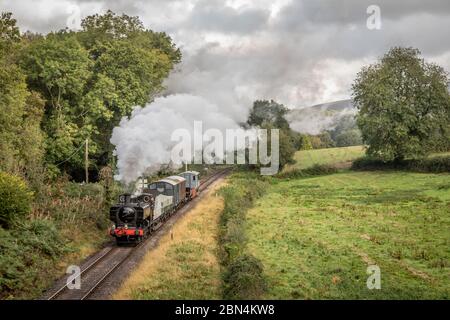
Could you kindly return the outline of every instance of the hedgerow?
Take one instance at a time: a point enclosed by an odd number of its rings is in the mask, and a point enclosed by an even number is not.
[[[263,195],[268,186],[268,182],[251,174],[240,173],[234,175],[231,179],[231,183],[221,189],[221,194],[224,199],[224,208],[221,217],[220,225],[221,227],[219,239],[220,246],[219,255],[220,260],[223,267],[222,277],[223,283],[223,295],[225,299],[256,299],[262,295],[266,288],[266,282],[263,273],[263,265],[257,258],[247,252],[246,248],[247,240],[245,227],[247,210],[252,207],[254,201]]]
[[[329,165],[321,165],[317,164],[305,169],[296,169],[283,172],[279,173],[276,177],[282,179],[295,179],[308,177],[315,176],[326,175],[336,173],[339,171],[336,167]]]
[[[352,170],[383,170],[387,169],[398,170],[404,170],[417,172],[436,173],[450,172],[450,156],[437,156],[428,158],[418,159],[409,159],[393,162],[395,161],[385,162],[376,158],[366,156],[355,160],[352,165]]]

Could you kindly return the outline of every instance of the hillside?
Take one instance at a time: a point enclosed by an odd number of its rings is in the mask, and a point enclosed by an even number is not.
[[[290,124],[292,129],[302,133],[315,134],[319,134],[322,130],[332,128],[334,123],[339,120],[342,116],[355,114],[356,110],[353,106],[350,100],[342,100],[333,102],[315,105],[310,107],[302,108],[296,108],[291,110],[286,117]]]

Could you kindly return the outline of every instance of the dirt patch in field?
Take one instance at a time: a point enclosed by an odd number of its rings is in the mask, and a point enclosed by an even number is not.
[[[147,253],[137,268],[125,281],[119,290],[113,295],[113,299],[220,299],[220,265],[216,258],[218,227],[218,222],[223,206],[223,199],[218,194],[218,189],[227,183],[222,181],[211,186],[207,193],[200,202],[178,221],[167,234],[162,237],[158,246]]]

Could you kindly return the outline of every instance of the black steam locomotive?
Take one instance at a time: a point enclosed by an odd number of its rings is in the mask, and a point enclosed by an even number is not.
[[[115,237],[118,244],[123,243],[136,243],[141,241],[153,231],[159,224],[163,222],[180,208],[185,203],[196,197],[200,184],[199,173],[194,171],[186,171],[177,176],[172,176],[150,183],[143,183],[141,190],[138,195],[125,194],[119,195],[119,202],[110,208],[110,219],[114,224],[110,230],[110,234]]]

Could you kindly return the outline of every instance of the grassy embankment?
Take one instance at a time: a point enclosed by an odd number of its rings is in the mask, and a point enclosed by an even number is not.
[[[30,218],[19,222],[13,227],[8,229],[0,228],[0,299],[31,299],[39,297],[46,288],[58,277],[64,274],[68,265],[76,264],[86,257],[100,248],[109,238],[106,231],[109,224],[107,217],[107,204],[104,198],[102,185],[98,184],[81,185],[76,183],[66,182],[58,182],[51,186],[43,184],[38,195],[36,193]]]
[[[330,175],[295,179],[273,179],[265,196],[257,201],[255,207],[247,213],[247,224],[248,248],[263,264],[268,285],[264,298],[287,299],[362,299],[411,299],[428,298],[448,299],[450,295],[449,273],[450,269],[450,236],[448,229],[450,222],[450,187],[448,174],[417,173],[402,171],[353,172],[349,170]],[[344,157],[336,156],[336,149],[303,151],[297,154],[297,160],[313,160],[315,155],[319,163],[341,162]],[[366,273],[367,265],[377,264],[381,271],[381,290],[370,290],[365,286],[368,277]],[[314,164],[302,162],[296,166],[304,167]],[[352,153],[345,149],[344,154],[353,157]]]
[[[255,193],[262,194],[267,185],[261,181],[254,181],[255,174],[250,179],[244,173],[234,174],[230,181],[214,186],[196,206],[177,222],[173,229],[173,240],[170,234],[165,235],[160,241],[157,247],[149,252],[139,266],[126,281],[122,287],[115,295],[114,299],[219,299],[224,298],[259,297],[264,288],[265,283],[261,277],[260,263],[249,253],[246,247],[245,229],[246,225],[245,218],[246,211],[257,197]],[[258,278],[260,282],[256,283]]]
[[[221,183],[213,186],[199,203],[176,223],[172,230],[173,240],[170,233],[163,236],[156,248],[148,252],[139,266],[129,277],[115,295],[114,299],[217,299],[221,298],[220,266],[217,257],[217,239],[219,231],[219,222],[220,214],[223,209],[223,199],[218,193],[218,189],[225,184]]]

